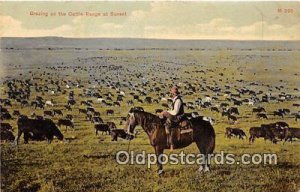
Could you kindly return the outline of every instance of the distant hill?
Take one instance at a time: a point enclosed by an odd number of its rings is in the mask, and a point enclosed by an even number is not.
[[[300,50],[300,41],[242,41],[220,40],[170,40],[152,39],[118,38],[74,38],[52,37],[42,37],[24,38],[6,37],[2,37],[0,40],[0,48],[3,49],[73,49],[141,49],[188,49],[205,50],[228,49],[241,49],[245,50],[249,49],[253,50],[264,49],[287,50]]]

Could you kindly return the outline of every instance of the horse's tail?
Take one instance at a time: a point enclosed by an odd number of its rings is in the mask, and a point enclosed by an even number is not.
[[[195,120],[193,123],[194,131],[194,140],[199,148],[201,153],[206,154],[212,154],[215,148],[215,141],[216,135],[213,127],[209,122],[201,120],[200,121]]]

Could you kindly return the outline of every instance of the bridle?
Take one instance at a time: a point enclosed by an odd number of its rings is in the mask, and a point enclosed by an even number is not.
[[[130,120],[127,130],[127,134],[131,136],[135,137],[135,134],[133,133],[131,133],[130,129],[132,125],[131,124],[131,120]],[[134,113],[129,113],[129,115],[131,119],[135,120],[135,118]]]

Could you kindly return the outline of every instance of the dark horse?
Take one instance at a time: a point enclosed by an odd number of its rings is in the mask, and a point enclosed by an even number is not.
[[[205,172],[209,171],[209,154],[213,153],[215,146],[215,132],[212,126],[209,122],[204,120],[200,117],[196,118],[189,119],[193,132],[192,134],[188,133],[184,133],[180,135],[180,139],[174,141],[174,149],[178,149],[186,147],[195,142],[201,154],[203,154],[203,164],[200,165],[199,172]],[[127,124],[127,134],[133,135],[135,127],[139,125],[142,127],[148,136],[151,144],[154,148],[158,160],[161,154],[163,154],[164,149],[168,149],[170,148],[167,142],[167,137],[164,125],[159,117],[150,113],[142,111],[131,110],[128,115]],[[158,170],[158,174],[163,174],[163,169],[162,164],[157,160]]]

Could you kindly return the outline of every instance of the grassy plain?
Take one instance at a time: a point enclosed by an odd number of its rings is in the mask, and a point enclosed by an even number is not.
[[[216,133],[216,152],[234,153],[238,158],[244,153],[276,153],[278,158],[277,165],[220,165],[212,164],[211,172],[200,175],[196,173],[198,165],[164,165],[165,173],[161,178],[156,173],[156,165],[149,169],[144,165],[117,165],[115,158],[116,151],[129,149],[138,152],[144,150],[149,154],[154,151],[150,145],[146,134],[138,127],[140,134],[132,141],[121,140],[113,143],[109,135],[96,135],[92,124],[79,114],[77,108],[82,108],[79,101],[89,98],[79,98],[77,94],[82,93],[82,88],[73,88],[77,104],[71,113],[75,118],[75,130],[68,130],[61,128],[62,134],[69,139],[70,143],[62,143],[57,140],[50,144],[46,142],[30,142],[26,145],[22,143],[22,138],[19,146],[13,146],[9,143],[1,143],[1,191],[176,191],[298,191],[300,187],[300,168],[299,141],[285,144],[281,142],[275,145],[258,138],[251,146],[247,140],[229,139],[223,137],[227,126],[242,128],[247,135],[250,127],[282,120],[271,115],[269,120],[260,120],[251,114],[252,106],[242,105],[239,109],[241,114],[237,124],[229,125],[227,119],[218,114],[206,109],[187,110],[188,112],[196,111],[205,116],[213,117],[217,121],[214,126]],[[299,96],[299,92],[293,89],[299,86],[299,64],[300,56],[298,51],[283,52],[265,51],[214,51],[138,50],[123,51],[109,50],[83,50],[79,51],[65,50],[27,50],[12,51],[8,50],[1,53],[5,74],[14,77],[24,79],[31,76],[30,71],[35,71],[34,76],[39,76],[44,80],[36,82],[41,86],[48,84],[44,81],[47,76],[41,76],[42,71],[48,71],[45,67],[56,66],[63,61],[63,66],[97,66],[107,64],[125,67],[118,71],[121,75],[121,81],[129,81],[133,78],[132,83],[140,83],[140,79],[136,79],[134,75],[140,73],[148,79],[155,78],[149,82],[155,82],[166,85],[165,92],[169,89],[168,84],[172,84],[171,77],[180,77],[175,83],[182,83],[186,80],[191,83],[205,85],[231,86],[231,91],[235,91],[234,85],[238,88],[244,87],[256,90],[269,91],[266,85],[277,86],[285,86],[279,91],[273,88],[273,94],[277,95],[282,91]],[[96,70],[79,71],[75,72],[70,68],[59,71],[49,71],[52,78],[62,80],[72,80],[81,79],[85,88],[90,86],[87,81],[91,79],[104,79],[108,75],[113,79],[116,72]],[[114,116],[105,116],[105,108],[94,99],[96,111],[100,111],[102,118],[106,121],[114,121],[118,126],[120,121],[119,116],[126,116],[129,109],[125,101],[132,99],[127,88],[124,89],[126,96],[120,107],[109,107],[117,112]],[[289,108],[293,114],[300,108],[292,107],[292,103],[299,103],[299,99],[292,101],[255,104],[266,108],[268,114],[280,108]],[[67,100],[67,95],[45,93],[44,98],[48,99],[53,98],[56,103],[55,107],[48,107],[48,109],[58,108],[62,109]],[[192,101],[199,97],[203,98],[205,94],[214,95],[211,90],[197,92],[190,96],[184,95],[185,102]],[[13,107],[8,110],[19,110],[23,114],[29,115],[34,109],[30,107],[22,108],[13,102]],[[300,127],[299,122],[295,121],[292,115],[287,115],[284,120],[292,127]],[[162,108],[160,104],[137,104],[154,113],[155,108]],[[116,95],[116,90],[104,86],[96,85],[103,95],[109,91]],[[197,153],[197,146],[194,144],[182,150],[186,152]],[[88,59],[83,63],[77,59],[100,57],[113,57],[117,59]],[[13,125],[15,135],[17,130],[16,119],[7,121]],[[1,98],[6,98],[4,91],[7,87],[1,86]],[[249,82],[257,82],[260,86],[250,87]],[[206,70],[206,74],[194,72],[201,69]],[[213,103],[218,104],[226,99],[219,96],[220,100]],[[40,94],[33,91],[31,99]],[[155,92],[148,94],[156,99]],[[42,110],[36,110],[36,114],[42,114]],[[179,153],[181,150],[176,150],[171,153]],[[245,82],[236,82],[241,78]],[[54,117],[55,123],[59,117]],[[131,71],[125,73],[125,69]],[[68,113],[63,109],[64,114]],[[223,76],[218,75],[222,72]]]

